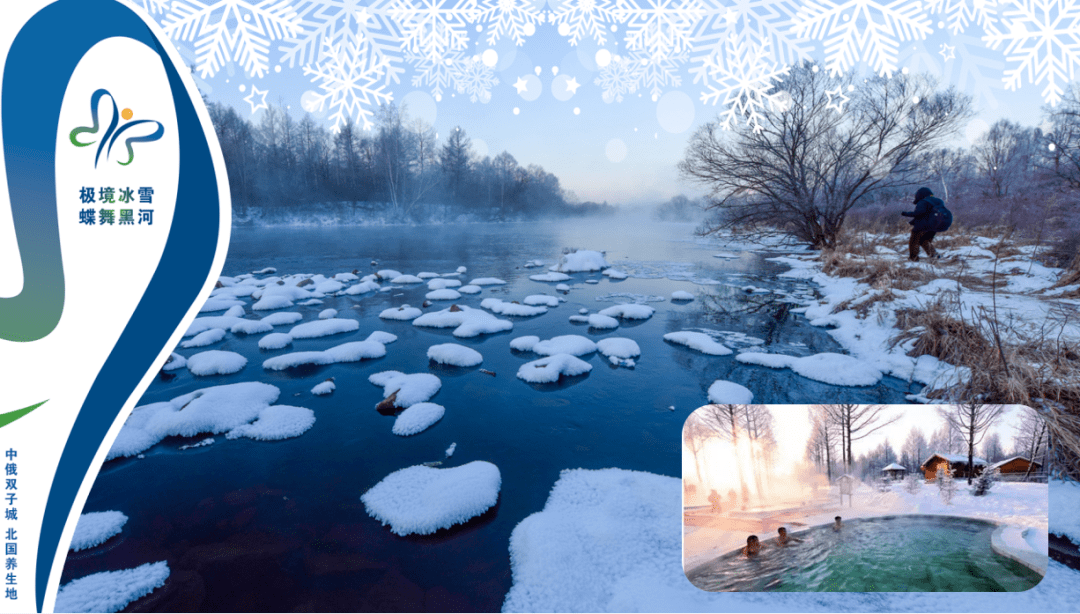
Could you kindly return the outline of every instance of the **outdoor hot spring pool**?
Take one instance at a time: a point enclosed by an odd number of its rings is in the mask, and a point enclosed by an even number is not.
[[[686,573],[696,587],[709,591],[842,591],[846,592],[955,591],[973,592],[1024,591],[1036,585],[1043,577],[1022,565],[991,551],[991,535],[995,526],[984,521],[930,516],[894,516],[869,519],[845,521],[842,531],[835,533],[829,525],[794,534],[805,541],[787,547],[776,547],[773,535],[759,535],[765,545],[760,555],[749,559],[739,552],[726,554]]]

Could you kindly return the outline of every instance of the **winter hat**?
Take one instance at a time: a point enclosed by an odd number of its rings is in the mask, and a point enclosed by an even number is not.
[[[932,192],[928,187],[921,187],[916,193],[913,203],[916,204],[923,199],[934,194]]]

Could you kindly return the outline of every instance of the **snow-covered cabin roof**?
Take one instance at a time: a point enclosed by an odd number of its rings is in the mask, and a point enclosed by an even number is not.
[[[1006,464],[1015,460],[1022,460],[1026,462],[1031,462],[1027,457],[1021,456],[1014,456],[1009,458],[1008,458],[990,465],[988,469],[993,469],[998,468]],[[1033,461],[1035,465],[1042,466],[1042,464],[1037,461]]]
[[[930,460],[936,456],[944,459],[951,463],[961,463],[966,465],[968,461],[968,456],[965,454],[950,454],[936,453],[928,457],[926,461],[921,464],[925,466]],[[985,466],[988,464],[986,460],[979,457],[973,457],[972,462],[974,466]]]
[[[882,471],[899,470],[907,471],[906,468],[894,462],[883,468]]]

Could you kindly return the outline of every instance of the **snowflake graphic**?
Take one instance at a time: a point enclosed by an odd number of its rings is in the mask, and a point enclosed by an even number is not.
[[[627,54],[627,60],[632,64],[637,64],[636,74],[639,87],[648,87],[653,100],[655,102],[666,87],[680,87],[682,79],[678,74],[681,65],[686,62],[688,55],[685,51],[678,55],[666,57],[653,57],[648,54],[633,51]]]
[[[538,23],[543,22],[543,15],[533,4],[530,0],[482,0],[483,4],[481,9],[480,20],[488,22],[487,33],[487,44],[494,45],[501,37],[506,36],[513,39],[516,45],[523,45],[525,38],[534,34]]]
[[[480,15],[476,0],[392,0],[387,11],[400,30],[400,46],[403,51],[435,61],[441,60],[449,52],[466,49],[469,42],[468,25],[476,21]]]
[[[949,29],[954,35],[962,33],[970,23],[975,23],[985,30],[993,29],[998,21],[997,16],[999,0],[928,0],[927,12],[945,14]],[[1004,2],[1009,0],[1000,0]]]
[[[166,5],[170,0],[134,0],[134,4],[143,8],[149,15],[162,14],[166,9]]]
[[[729,5],[720,5],[718,0],[708,0],[707,17],[699,22],[694,41],[695,49],[705,52],[702,58],[715,52],[722,52],[724,46],[731,35],[749,40],[754,44],[764,45],[775,59],[790,64],[794,64],[810,59],[811,41],[804,36],[796,35],[793,18],[797,11],[798,3],[790,0],[735,0]]]
[[[456,81],[455,86],[459,93],[466,93],[470,95],[470,101],[475,103],[479,100],[486,103],[491,99],[491,88],[499,83],[492,69],[484,64],[478,56],[458,62],[455,66],[454,75]]]
[[[693,46],[692,34],[696,24],[706,15],[705,7],[700,0],[618,0],[619,3],[615,13],[619,20],[626,23],[627,32],[625,38],[628,49],[642,53],[648,53],[652,59],[665,59],[691,50]]]
[[[620,21],[616,14],[612,0],[563,0],[548,17],[551,23],[557,24],[558,33],[562,36],[569,37],[570,45],[575,45],[586,36],[590,37],[602,46],[606,44],[608,24],[614,24]]]
[[[386,83],[397,82],[403,70],[399,39],[387,9],[388,0],[375,0],[364,5],[360,0],[309,0],[298,8],[300,30],[296,36],[289,37],[278,49],[282,51],[281,62],[291,66],[315,61],[325,39],[332,45],[348,43],[360,46],[366,46],[375,59],[386,64],[385,77]]]
[[[1004,12],[1001,25],[1007,30],[992,29],[982,40],[995,50],[1004,42],[1006,63],[1016,65],[1006,69],[1003,79],[1006,89],[1015,90],[1019,88],[1026,72],[1028,82],[1035,84],[1047,83],[1042,92],[1043,100],[1055,107],[1060,100],[1066,84],[1073,79],[1076,68],[1080,63],[1080,5],[1069,0],[1014,0],[1012,9]]]
[[[798,36],[808,35],[812,38],[824,41],[827,68],[834,77],[848,71],[858,62],[865,61],[881,76],[891,76],[895,70],[899,42],[926,38],[931,32],[930,19],[924,14],[921,1],[905,0],[880,1],[872,0],[807,0],[796,16],[794,29]]]
[[[391,93],[385,90],[383,79],[385,62],[375,59],[369,48],[353,43],[333,45],[328,41],[324,41],[322,53],[318,62],[304,66],[304,75],[311,75],[311,82],[317,83],[322,92],[311,98],[308,103],[308,110],[314,112],[327,108],[333,111],[329,119],[334,122],[332,130],[336,133],[351,117],[362,122],[364,130],[372,130],[372,106],[391,102],[393,98]]]
[[[295,36],[299,29],[299,19],[289,0],[175,0],[164,18],[163,27],[166,34],[177,41],[189,42],[194,41],[196,53],[196,68],[202,77],[212,77],[228,62],[237,61],[250,76],[263,77],[268,69],[269,41]]]
[[[715,105],[721,101],[728,107],[721,115],[721,127],[729,131],[741,117],[756,133],[763,129],[761,111],[767,107],[783,111],[790,102],[790,95],[786,92],[773,90],[790,70],[790,66],[775,62],[763,44],[751,42],[748,37],[728,39],[723,54],[713,54],[702,63],[708,69],[700,75],[706,90],[700,98],[703,103]]]
[[[449,88],[456,87],[456,70],[463,54],[459,52],[455,54],[450,54],[446,57],[437,59],[411,54],[406,54],[406,61],[415,67],[411,82],[413,87],[419,88],[424,87],[430,87],[433,96],[438,103],[442,100],[444,90]]]
[[[610,63],[601,68],[599,77],[595,79],[594,83],[602,88],[602,98],[607,102],[615,101],[622,102],[625,95],[635,92],[639,86],[640,76],[638,69],[641,63],[616,55],[612,57]]]

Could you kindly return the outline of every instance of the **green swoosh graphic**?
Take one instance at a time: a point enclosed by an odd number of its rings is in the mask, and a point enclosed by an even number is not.
[[[0,414],[0,428],[1,428],[26,415],[48,401],[46,400],[22,409]]]

